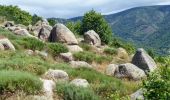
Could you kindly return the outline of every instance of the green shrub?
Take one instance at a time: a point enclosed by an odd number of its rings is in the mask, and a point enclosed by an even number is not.
[[[11,71],[1,70],[0,73],[0,93],[9,92],[14,92],[18,90],[24,91],[25,93],[32,94],[37,93],[41,90],[42,86],[42,82],[40,81],[38,77],[35,76],[25,72],[17,71]]]
[[[89,44],[83,43],[82,44],[81,42],[80,47],[84,49],[82,50],[88,51],[92,50],[92,48]]]
[[[73,55],[75,59],[75,60],[84,61],[91,63],[93,62],[96,55],[94,53],[90,52],[81,51],[83,52],[78,52],[73,54]]]
[[[100,37],[102,42],[108,44],[110,42],[113,35],[112,36],[112,31],[110,26],[109,25],[100,13],[98,13],[93,10],[92,10],[88,12],[83,16],[81,28],[82,31],[80,33],[84,34],[86,32],[90,30],[93,30],[98,33]]]
[[[96,53],[85,51],[81,51],[83,52],[78,52],[73,54],[73,55],[75,59],[75,60],[84,61],[91,63],[94,61],[95,62],[99,63],[106,62],[110,62],[112,59],[113,58],[109,56],[105,56],[94,54]]]
[[[112,55],[116,54],[117,52],[115,48],[111,48],[109,47],[104,49],[104,53]]]
[[[68,48],[64,45],[60,43],[49,43],[48,46],[49,51],[51,52],[53,56],[56,56],[60,54],[60,53],[64,53],[68,52]]]
[[[144,96],[146,100],[168,100],[170,97],[170,86],[169,88],[170,84],[170,68],[166,66],[167,67],[161,67],[163,68],[159,71],[152,73],[144,83],[143,83],[145,91],[144,92]]]
[[[0,64],[0,70],[16,70],[25,71],[33,73],[37,75],[41,75],[44,74],[47,69],[47,66],[45,62],[43,62],[45,61],[40,58],[42,57],[36,56],[30,56],[26,54],[21,51],[12,52],[11,50],[11,52],[5,51],[4,51],[0,53],[0,59],[1,57]]]
[[[41,41],[37,39],[30,37],[26,37],[28,38],[23,38],[22,40],[18,41],[18,45],[19,44],[24,46],[24,48],[34,50],[42,50],[44,47],[45,45],[46,44]]]
[[[91,89],[87,88],[78,87],[68,84],[57,84],[56,87],[57,94],[60,94],[64,100],[99,100],[99,97],[96,95],[95,94]]]

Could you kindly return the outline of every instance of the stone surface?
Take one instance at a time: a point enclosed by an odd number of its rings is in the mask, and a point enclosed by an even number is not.
[[[4,21],[4,26],[7,27],[15,26],[14,25],[14,21],[6,21],[5,23]]]
[[[35,53],[39,55],[44,57],[48,57],[48,53],[45,51],[41,51],[35,50]]]
[[[88,87],[89,85],[88,81],[85,79],[75,79],[73,80],[69,83],[79,87]]]
[[[38,39],[39,38],[42,40],[47,41],[49,36],[52,29],[53,28],[49,25],[43,25],[39,31],[38,35]]]
[[[122,64],[118,66],[115,72],[115,76],[119,78],[126,78],[134,80],[138,80],[142,79],[146,77],[145,72],[136,66],[130,63],[125,63],[127,64]]]
[[[2,47],[0,48],[2,48],[2,50],[4,46],[4,49],[5,50],[11,50],[15,51],[15,48],[11,42],[6,38],[0,38],[0,43]]]
[[[68,75],[65,71],[61,70],[54,70],[50,69],[45,73],[44,77],[48,79],[53,80],[56,82],[61,81],[68,81],[69,80],[69,76]]]
[[[122,59],[128,59],[129,57],[127,51],[123,48],[118,48],[117,51],[117,56]]]
[[[25,53],[29,55],[33,55],[34,53],[34,51],[32,50],[26,50]]]
[[[55,87],[55,85],[54,81],[50,80],[41,79],[41,80],[43,83],[43,91],[45,96],[51,98],[53,98],[53,91]]]
[[[140,89],[138,90],[134,93],[130,95],[131,100],[144,100],[143,91],[144,90]]]
[[[65,25],[61,24],[56,24],[53,28],[50,34],[49,39],[50,42],[59,42],[68,44],[73,45],[79,44],[78,43],[78,42],[75,36]]]
[[[136,52],[132,60],[132,63],[137,66],[143,70],[147,73],[148,72],[152,72],[157,68],[156,65],[155,61],[148,55],[144,49],[140,48],[136,51]]]
[[[96,46],[101,46],[101,40],[98,34],[93,30],[90,30],[84,34],[84,41],[89,44]]]
[[[73,56],[71,52],[67,52],[69,53],[60,53],[60,57],[66,62],[73,61]]]
[[[16,30],[13,32],[17,35],[23,36],[34,37],[30,34],[29,33],[26,29],[25,29],[18,29],[20,30]]]
[[[114,76],[116,70],[118,66],[118,65],[115,64],[111,64],[107,66],[106,70],[105,74],[106,72],[106,75]]]
[[[71,52],[73,53],[83,51],[83,49],[77,45],[67,45],[67,47],[70,53]]]
[[[92,66],[86,62],[84,61],[71,61],[69,62],[73,68],[79,68],[83,67],[88,68],[92,68]]]

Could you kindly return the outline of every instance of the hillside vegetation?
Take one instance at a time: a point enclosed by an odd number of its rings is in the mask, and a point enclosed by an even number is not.
[[[141,48],[137,50],[134,48],[132,44],[122,41],[116,37],[111,37],[111,30],[102,15],[92,10],[92,11],[87,12],[83,18],[83,22],[71,23],[64,24],[58,23],[51,27],[50,25],[54,24],[52,20],[48,22],[41,19],[32,26],[26,26],[26,23],[31,23],[31,21],[25,21],[17,22],[15,18],[9,19],[16,22],[14,25],[11,21],[4,21],[2,25],[0,25],[0,99],[5,100],[132,100],[141,99],[156,100],[169,98],[169,68],[170,57],[159,57],[154,55],[151,50],[148,54],[145,50]],[[14,7],[12,6],[4,6],[8,8]],[[34,19],[39,20],[38,15]],[[18,24],[25,24],[25,25],[18,26]],[[8,14],[11,10],[7,9]],[[20,9],[17,6],[16,9]],[[142,91],[138,93],[141,89]]]

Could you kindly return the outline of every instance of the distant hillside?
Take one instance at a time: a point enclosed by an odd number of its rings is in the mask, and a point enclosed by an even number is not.
[[[115,14],[107,15],[104,16],[105,18],[111,26],[114,34],[119,37],[123,38],[125,40],[134,42],[138,47],[153,48],[157,53],[162,54],[168,54],[168,52],[170,49],[170,38],[169,40],[170,34],[169,35],[170,31],[170,6],[168,5],[164,5],[166,6],[154,6],[138,7],[126,10]],[[76,18],[58,20],[58,22],[60,22],[64,20],[64,24],[65,23],[69,21],[75,21],[80,20],[83,18],[81,17],[74,17]]]

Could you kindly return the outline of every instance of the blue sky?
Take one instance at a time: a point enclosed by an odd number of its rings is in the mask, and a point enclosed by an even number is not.
[[[170,5],[170,0],[0,0],[0,4],[5,5],[16,5],[32,14],[34,14],[34,13],[40,16],[42,16],[46,18],[52,17],[65,18],[71,18],[77,16],[81,16],[86,12],[92,9],[93,9],[103,14],[109,14],[121,11],[129,8],[141,6],[158,5]]]

